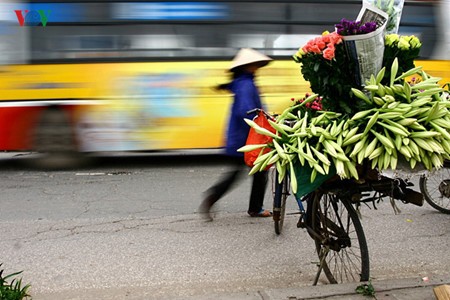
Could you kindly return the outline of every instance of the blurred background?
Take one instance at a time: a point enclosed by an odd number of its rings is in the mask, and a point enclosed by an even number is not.
[[[258,83],[269,111],[279,112],[290,104],[291,98],[299,98],[309,91],[309,85],[301,77],[299,66],[291,58],[307,41],[326,30],[331,31],[342,18],[356,19],[363,1],[242,0],[238,1],[57,1],[8,2],[0,5],[0,151],[36,151],[43,154],[41,163],[48,164],[56,155],[74,158],[75,153],[94,153],[102,151],[129,151],[183,149],[216,149],[222,147],[231,95],[214,91],[214,86],[230,79],[226,70],[232,58],[241,47],[251,47],[274,58],[274,63],[261,70]],[[402,12],[399,34],[418,36],[423,44],[419,63],[431,74],[450,82],[450,48],[449,25],[450,0],[430,1],[406,1]]]

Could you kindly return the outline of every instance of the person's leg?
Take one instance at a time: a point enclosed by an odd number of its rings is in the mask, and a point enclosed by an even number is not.
[[[253,175],[252,189],[251,192],[248,213],[252,216],[269,216],[271,215],[269,211],[263,211],[263,206],[268,177],[268,171],[261,171],[263,172],[258,172]]]
[[[243,169],[243,163],[241,158],[229,157],[230,170],[223,174],[219,181],[216,183],[205,192],[206,196],[200,206],[199,212],[205,214],[206,218],[212,219],[210,212],[211,207],[229,191],[238,178]]]

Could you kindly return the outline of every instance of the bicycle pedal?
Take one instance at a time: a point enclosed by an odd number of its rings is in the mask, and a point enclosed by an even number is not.
[[[297,223],[297,228],[306,228],[306,224],[303,220],[299,220]]]
[[[406,189],[406,196],[404,200],[404,202],[413,204],[419,206],[423,206],[424,200],[424,198],[422,194],[418,192],[414,191],[410,189]]]

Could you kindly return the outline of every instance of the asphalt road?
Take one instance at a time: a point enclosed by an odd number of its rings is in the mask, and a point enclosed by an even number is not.
[[[100,158],[92,166],[63,171],[43,171],[28,169],[22,163],[27,155],[0,159],[0,262],[6,273],[22,270],[23,281],[32,284],[31,292],[34,300],[95,299],[123,299],[139,296],[135,299],[166,299],[226,292],[252,292],[262,288],[283,288],[307,286],[311,284],[315,275],[316,256],[313,243],[304,230],[296,228],[296,217],[288,215],[282,235],[278,236],[274,233],[272,220],[249,218],[246,214],[250,181],[247,177],[215,207],[215,219],[212,223],[203,221],[197,212],[203,193],[227,168],[219,156],[178,153],[173,155],[153,154],[116,155]],[[448,275],[450,268],[450,216],[438,212],[426,204],[422,207],[396,202],[402,213],[396,215],[389,201],[378,204],[377,209],[363,207],[362,220],[368,242],[371,262],[371,279],[381,280],[393,278],[428,277]],[[295,202],[292,198],[288,207],[289,212],[295,211]],[[266,206],[271,207],[271,201],[267,195]],[[323,277],[319,284],[327,284]]]

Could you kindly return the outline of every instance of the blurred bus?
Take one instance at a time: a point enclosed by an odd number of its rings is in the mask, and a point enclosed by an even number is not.
[[[215,92],[214,86],[229,80],[226,70],[230,61],[240,47],[251,47],[273,57],[276,61],[261,70],[258,83],[269,111],[279,112],[289,105],[292,98],[299,98],[309,91],[309,85],[301,77],[299,67],[290,57],[311,38],[321,34],[325,30],[333,31],[335,25],[341,18],[356,19],[363,1],[284,0],[198,1],[81,1],[51,0],[0,4],[0,151],[35,151],[46,154],[39,157],[42,164],[66,164],[70,161],[59,158],[74,158],[74,153],[95,153],[107,151],[138,151],[184,149],[215,149],[223,147],[228,111],[232,98],[230,94]],[[399,33],[418,36],[423,43],[420,63],[430,73],[450,81],[448,21],[449,1],[405,1]]]

